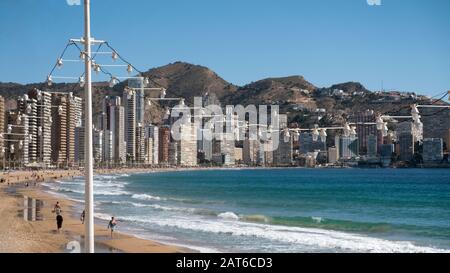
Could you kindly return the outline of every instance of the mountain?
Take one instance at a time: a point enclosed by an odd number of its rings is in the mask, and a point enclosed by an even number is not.
[[[355,112],[371,109],[383,113],[407,115],[411,104],[416,103],[428,104],[432,101],[429,98],[412,93],[390,92],[371,92],[360,83],[356,82],[351,82],[336,84],[326,88],[318,88],[300,76],[294,76],[262,79],[243,86],[237,86],[228,82],[207,67],[181,62],[177,62],[151,69],[143,74],[150,79],[150,87],[163,87],[167,89],[167,98],[181,97],[185,98],[187,103],[191,105],[195,96],[209,95],[217,99],[222,105],[275,104],[280,105],[280,112],[287,113],[290,121],[300,123],[305,127],[317,123],[321,125],[331,125],[342,124],[347,116]],[[84,90],[76,84],[55,84],[50,88],[44,83],[39,83],[23,85],[15,83],[0,83],[0,94],[7,99],[16,97],[36,88],[53,91],[66,92],[72,92],[76,95],[82,96]],[[104,96],[109,95],[121,96],[126,83],[122,82],[111,89],[106,82],[98,82],[93,84],[93,103],[94,115],[99,115],[101,110],[101,101]],[[158,123],[162,119],[164,107],[175,103],[164,101],[147,106],[145,117],[146,121]],[[159,92],[146,90],[146,96],[159,97]],[[449,115],[445,112],[439,112],[438,115]]]
[[[273,78],[269,78],[254,82],[239,88],[236,92],[223,96],[224,101],[234,104],[240,104],[244,105],[253,104],[257,105],[262,104],[276,104],[297,103],[314,104],[310,98],[310,94],[313,93],[316,88],[314,85],[307,81],[301,76],[289,76],[291,77]]]
[[[164,66],[152,69],[151,69],[143,74],[150,79],[152,85],[160,86],[167,89],[167,97],[185,97],[188,103],[192,103],[195,96],[202,96],[206,94],[215,94],[219,99],[227,95],[236,92],[238,87],[226,81],[220,77],[214,72],[208,68],[199,65],[195,65],[183,62],[176,62]]]

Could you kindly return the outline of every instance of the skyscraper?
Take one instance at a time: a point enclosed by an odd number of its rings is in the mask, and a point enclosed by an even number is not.
[[[75,156],[75,162],[80,166],[84,164],[84,160],[85,158],[84,154],[85,154],[84,146],[85,132],[84,127],[83,127],[79,126],[81,127],[76,127],[74,132],[75,134],[75,150],[74,148]]]
[[[335,141],[336,147],[338,150],[340,160],[341,159],[347,160],[356,158],[357,157],[359,153],[359,149],[358,138],[355,136],[336,136]]]
[[[103,160],[106,162],[120,164],[125,163],[126,159],[125,134],[125,111],[120,97],[116,96],[106,96],[102,102],[102,114],[99,123],[99,129],[103,130]]]
[[[280,134],[278,147],[273,151],[273,164],[276,166],[288,166],[292,165],[293,161],[293,140],[292,136],[289,137],[285,137],[285,133],[281,130]]]
[[[136,154],[136,161],[140,163],[144,163],[146,160],[145,140],[145,129],[141,123],[139,123],[136,127],[136,150],[135,148]]]
[[[126,149],[126,153],[127,161],[135,162],[136,158],[136,93],[131,90],[125,90],[123,96],[123,100],[125,112],[125,133]]]
[[[401,161],[412,161],[415,150],[415,144],[416,140],[413,133],[414,127],[412,126],[414,126],[412,122],[402,122],[397,125],[396,132],[398,141],[399,151],[399,157]]]
[[[1,97],[0,95],[0,135],[1,133],[2,137],[0,137],[0,164],[3,164],[3,160],[6,155],[5,144],[4,140],[5,136],[3,135],[5,132],[5,114],[6,116],[5,107],[5,100],[2,95]],[[2,166],[3,168],[6,166]]]
[[[36,106],[36,116],[32,115],[29,116],[29,119],[36,119],[37,129],[37,160],[45,166],[50,166],[52,162],[51,153],[52,116],[52,97],[51,93],[38,90],[34,89],[28,93],[29,98],[35,100]]]
[[[245,139],[243,142],[243,162],[248,165],[255,165],[257,164],[257,160],[259,145],[258,140],[252,139]]]
[[[72,166],[75,162],[75,128],[82,125],[82,98],[74,96],[70,93],[66,95],[66,122],[67,120],[66,128],[67,132],[66,133],[66,147],[67,165]]]
[[[23,120],[20,126],[28,126],[28,134],[32,137],[28,141],[28,157],[29,163],[38,163],[38,130],[37,107],[37,100],[29,97],[24,96],[17,100],[17,113],[24,117],[26,116],[27,118]],[[11,121],[7,121],[11,124]]]
[[[356,123],[356,130],[358,139],[359,147],[359,155],[368,155],[368,142],[369,136],[377,136],[377,129],[375,124],[363,124],[366,123],[375,123],[376,119],[376,116],[373,110],[367,110],[363,112],[355,113],[349,117],[349,121],[355,123]]]
[[[148,164],[157,165],[159,162],[159,129],[157,126],[153,125],[147,125],[145,128],[145,137],[147,141],[146,145],[147,155],[147,162]]]
[[[169,156],[170,136],[170,127],[166,125],[165,126],[161,126],[159,129],[159,152],[158,150],[159,162],[161,164],[168,164],[169,162]]]
[[[438,163],[442,161],[443,159],[443,140],[440,138],[425,138],[423,141],[423,155],[422,153],[424,163]]]
[[[306,154],[311,152],[320,151],[326,151],[326,142],[319,138],[315,141],[314,141],[312,133],[306,132],[304,132],[299,134],[299,152],[302,154]]]
[[[189,122],[180,126],[180,137],[181,137],[179,141],[177,141],[178,145],[178,165],[185,166],[197,166],[197,129],[193,123]]]
[[[67,163],[67,113],[67,97],[57,94],[52,94],[52,103],[54,107],[52,109],[52,124],[51,145],[52,149],[51,152],[52,162],[55,166],[60,167],[65,166]]]
[[[377,140],[377,136],[375,135],[370,134],[367,138],[367,155],[371,157],[376,157],[377,155],[378,147]]]

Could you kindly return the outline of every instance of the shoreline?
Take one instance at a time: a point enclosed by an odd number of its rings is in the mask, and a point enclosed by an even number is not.
[[[54,171],[36,172],[40,179],[31,179],[33,172],[21,172],[8,173],[9,177],[4,183],[0,184],[0,216],[5,224],[0,227],[0,252],[37,253],[60,253],[69,252],[68,243],[75,241],[80,243],[82,251],[83,240],[84,226],[78,218],[75,209],[75,202],[63,197],[58,196],[43,191],[39,183],[53,181],[58,178],[63,180],[82,175],[81,171]],[[95,237],[96,251],[104,252],[145,253],[177,253],[196,252],[194,250],[182,247],[164,244],[153,240],[144,239],[125,232],[115,232],[114,238],[110,240],[110,231],[96,222],[95,227]],[[26,221],[24,216],[30,208],[24,206],[24,196],[36,200],[43,201],[43,206],[39,210],[42,220]],[[56,225],[55,216],[52,212],[52,208],[56,201],[60,202],[63,212],[63,227],[60,233],[56,233]],[[1,173],[0,177],[5,179],[5,173]]]

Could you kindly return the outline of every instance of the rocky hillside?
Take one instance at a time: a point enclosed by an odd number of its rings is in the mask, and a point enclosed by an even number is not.
[[[318,88],[300,76],[294,76],[279,78],[269,78],[257,81],[240,87],[227,82],[211,70],[205,67],[182,62],[177,62],[148,70],[145,74],[151,81],[151,87],[163,87],[167,89],[167,97],[185,97],[188,103],[192,103],[194,97],[208,94],[217,98],[223,104],[241,105],[279,104],[282,112],[288,113],[290,121],[300,123],[304,126],[309,126],[316,123],[323,125],[341,124],[349,114],[370,109],[383,113],[396,114],[408,114],[409,106],[414,103],[430,104],[429,98],[411,93],[389,92],[372,92],[368,90],[360,83],[352,82],[337,84],[327,88]],[[14,83],[0,83],[0,94],[7,99],[14,98],[36,88],[53,91],[69,92],[82,96],[82,89],[76,84],[56,84],[49,88],[43,83],[22,85]],[[93,92],[94,96],[94,113],[99,115],[101,99],[106,95],[121,95],[126,82],[119,84],[113,88],[109,87],[107,83],[95,83]],[[159,104],[155,102],[151,107],[147,107],[146,116],[147,121],[160,122],[162,115],[162,109],[167,103],[163,102]],[[157,97],[160,95],[152,91],[147,91],[147,96]],[[448,115],[447,111],[440,111],[438,115]]]

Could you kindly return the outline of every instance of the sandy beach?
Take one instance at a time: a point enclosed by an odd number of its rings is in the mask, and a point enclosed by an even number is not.
[[[0,252],[12,253],[51,253],[70,252],[67,248],[67,244],[72,241],[83,242],[84,227],[79,218],[79,212],[73,211],[74,203],[69,200],[58,198],[42,191],[39,186],[40,182],[58,179],[66,179],[83,174],[77,170],[52,170],[50,171],[40,171],[35,173],[26,171],[1,173],[0,180],[4,182],[0,184],[0,216],[3,223],[0,227]],[[154,241],[142,239],[123,233],[116,233],[113,239],[110,238],[110,233],[105,226],[96,225],[95,230],[96,249],[103,252],[150,253],[166,253],[191,252],[191,250],[162,244]],[[43,205],[40,209],[42,220],[32,221],[26,221],[24,209],[24,196],[42,201]],[[57,234],[55,215],[52,211],[56,200],[60,202],[63,212],[64,221],[62,231]],[[149,171],[142,169],[123,169],[128,173]],[[106,172],[113,172],[111,169]]]

